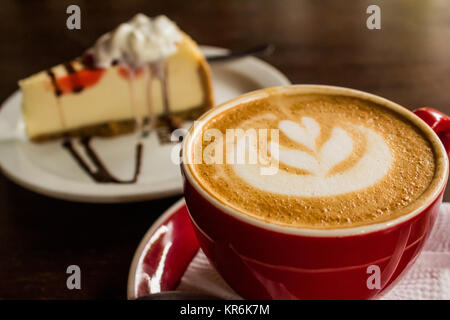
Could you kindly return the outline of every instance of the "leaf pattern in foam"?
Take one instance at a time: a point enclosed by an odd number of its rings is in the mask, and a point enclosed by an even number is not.
[[[281,147],[277,143],[271,142],[270,145],[270,150],[271,154],[275,156],[277,153],[273,151],[278,149],[278,160],[287,165],[298,169],[307,170],[307,171],[315,174],[319,174],[321,169],[318,160],[314,157],[307,153],[303,151],[293,149],[289,149]]]
[[[279,128],[286,136],[294,141],[307,147],[312,151],[316,151],[316,144],[315,142],[320,132],[320,127],[318,123],[313,119],[309,117],[302,117],[301,120],[303,127],[296,122],[288,120],[284,120],[279,122]]]
[[[331,168],[332,169],[336,165],[347,158],[351,153],[353,149],[353,142],[352,138],[348,135],[346,131],[338,127],[333,128],[331,136],[329,140],[325,142],[320,151],[320,165],[322,169],[323,175],[327,174]]]
[[[303,116],[302,121],[304,128],[292,121],[287,120],[279,122],[279,127],[283,133],[291,139],[299,143],[304,145],[312,150],[316,153],[317,157],[312,156],[304,151],[284,148],[273,142],[271,142],[270,146],[272,154],[276,154],[272,151],[278,149],[278,160],[283,163],[298,169],[306,170],[318,176],[324,176],[336,165],[347,158],[351,153],[353,149],[353,141],[346,131],[338,127],[333,128],[330,139],[324,144],[319,152],[316,151],[316,146],[315,141],[320,131],[320,127],[314,119]]]

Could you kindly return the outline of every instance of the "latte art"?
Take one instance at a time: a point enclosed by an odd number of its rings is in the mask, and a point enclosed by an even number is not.
[[[272,143],[271,150],[278,149],[279,157],[282,162],[294,167],[307,170],[317,176],[325,177],[333,166],[347,158],[353,150],[353,141],[346,131],[341,128],[337,127],[333,129],[330,139],[324,144],[320,150],[317,151],[316,140],[320,132],[320,126],[312,118],[304,117],[301,120],[305,128],[300,127],[295,121],[284,120],[279,123],[279,127],[284,134],[293,140],[308,147],[312,154],[304,151],[292,149],[287,149],[279,146],[278,144]]]
[[[320,126],[314,119],[307,117],[302,118],[303,127],[294,121],[286,120],[280,121],[279,128],[286,136],[298,143],[307,147],[309,152],[293,149],[289,149],[272,142],[270,146],[271,153],[279,155],[278,162],[299,169],[306,170],[309,174],[301,175],[280,170],[274,175],[261,175],[259,167],[248,164],[235,164],[233,167],[238,176],[248,183],[256,188],[266,191],[280,194],[307,197],[330,196],[360,190],[371,186],[387,174],[391,161],[390,150],[381,136],[374,131],[360,126],[353,126],[357,131],[364,136],[366,145],[365,153],[354,166],[342,172],[329,175],[330,170],[349,157],[353,151],[353,140],[344,129],[337,127],[333,128],[330,137],[318,151],[316,140],[320,132]]]
[[[435,173],[438,169],[432,145],[426,135],[413,123],[385,107],[365,100],[343,96],[302,94],[292,95],[273,94],[261,99],[244,103],[219,113],[202,126],[202,132],[212,129],[225,133],[228,129],[257,130],[278,130],[277,140],[270,140],[266,143],[268,155],[278,167],[272,175],[261,174],[264,164],[259,162],[207,163],[197,163],[190,166],[193,175],[206,191],[221,202],[243,214],[271,223],[304,228],[340,228],[371,224],[393,219],[418,207],[433,190]],[[243,137],[235,141],[234,148],[223,148],[223,154],[264,154],[261,142],[246,143]],[[211,142],[196,138],[195,143],[206,149]]]

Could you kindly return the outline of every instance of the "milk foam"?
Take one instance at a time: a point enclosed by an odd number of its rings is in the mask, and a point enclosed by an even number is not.
[[[311,175],[301,175],[280,170],[273,176],[260,175],[260,169],[257,165],[245,164],[233,164],[234,171],[246,182],[256,188],[266,191],[284,195],[290,195],[308,197],[319,197],[337,195],[360,190],[371,186],[384,177],[387,173],[392,162],[390,150],[383,138],[373,130],[360,126],[352,126],[366,138],[366,149],[364,154],[354,166],[343,172],[328,176],[329,171],[336,165],[347,158],[353,152],[353,140],[344,129],[337,127],[333,128],[330,139],[318,151],[315,142],[320,132],[320,126],[314,119],[307,117],[302,117],[302,127],[298,123],[288,120],[280,121],[279,128],[286,136],[311,150],[313,154],[294,149],[287,149],[275,143],[270,144],[272,154],[278,154],[278,161],[282,164],[286,164],[292,167],[308,171]],[[237,147],[247,145],[238,142]],[[278,147],[278,152],[273,151]]]
[[[223,155],[228,156],[229,152],[258,154],[278,165],[272,176],[261,174],[267,163],[259,160],[256,164],[249,162],[213,164],[200,163],[190,166],[194,176],[207,192],[224,204],[244,214],[267,222],[304,228],[340,228],[371,224],[389,220],[415,210],[434,190],[436,172],[442,172],[443,166],[438,166],[430,139],[415,124],[385,107],[366,100],[337,95],[299,94],[295,95],[275,95],[259,100],[244,103],[217,115],[204,126],[203,130],[215,129],[225,134],[229,128],[279,130],[278,135],[270,135],[267,143],[261,146],[262,139],[258,137],[258,144],[253,140],[238,136],[231,148],[223,148]],[[212,142],[199,140],[204,149]],[[239,139],[246,139],[252,143],[247,143]]]
[[[290,138],[298,143],[306,146],[315,154],[313,155],[299,150],[283,148],[275,143],[271,143],[271,150],[275,151],[277,148],[279,156],[278,160],[293,167],[306,170],[313,173],[318,176],[325,176],[331,168],[348,157],[353,149],[353,141],[344,129],[337,127],[333,129],[331,138],[323,145],[320,151],[318,151],[315,142],[320,132],[320,126],[314,119],[307,117],[301,118],[304,128],[300,127],[298,123],[292,121],[286,120],[281,121],[279,125],[280,130]],[[276,152],[271,153],[276,154]]]

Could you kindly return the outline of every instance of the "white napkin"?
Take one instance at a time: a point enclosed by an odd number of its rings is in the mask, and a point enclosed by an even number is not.
[[[426,244],[422,252],[415,263],[399,283],[380,299],[389,300],[428,299],[450,299],[450,203],[444,203],[441,208],[439,215],[431,235]],[[211,294],[224,299],[242,299],[239,295],[234,292],[211,265],[202,251],[199,251],[188,267],[179,284],[178,290]]]

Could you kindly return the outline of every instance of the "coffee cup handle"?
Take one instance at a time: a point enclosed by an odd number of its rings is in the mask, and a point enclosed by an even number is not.
[[[440,139],[444,146],[448,154],[450,151],[450,118],[446,115],[432,108],[425,107],[421,108],[412,111],[425,122],[433,129]]]

